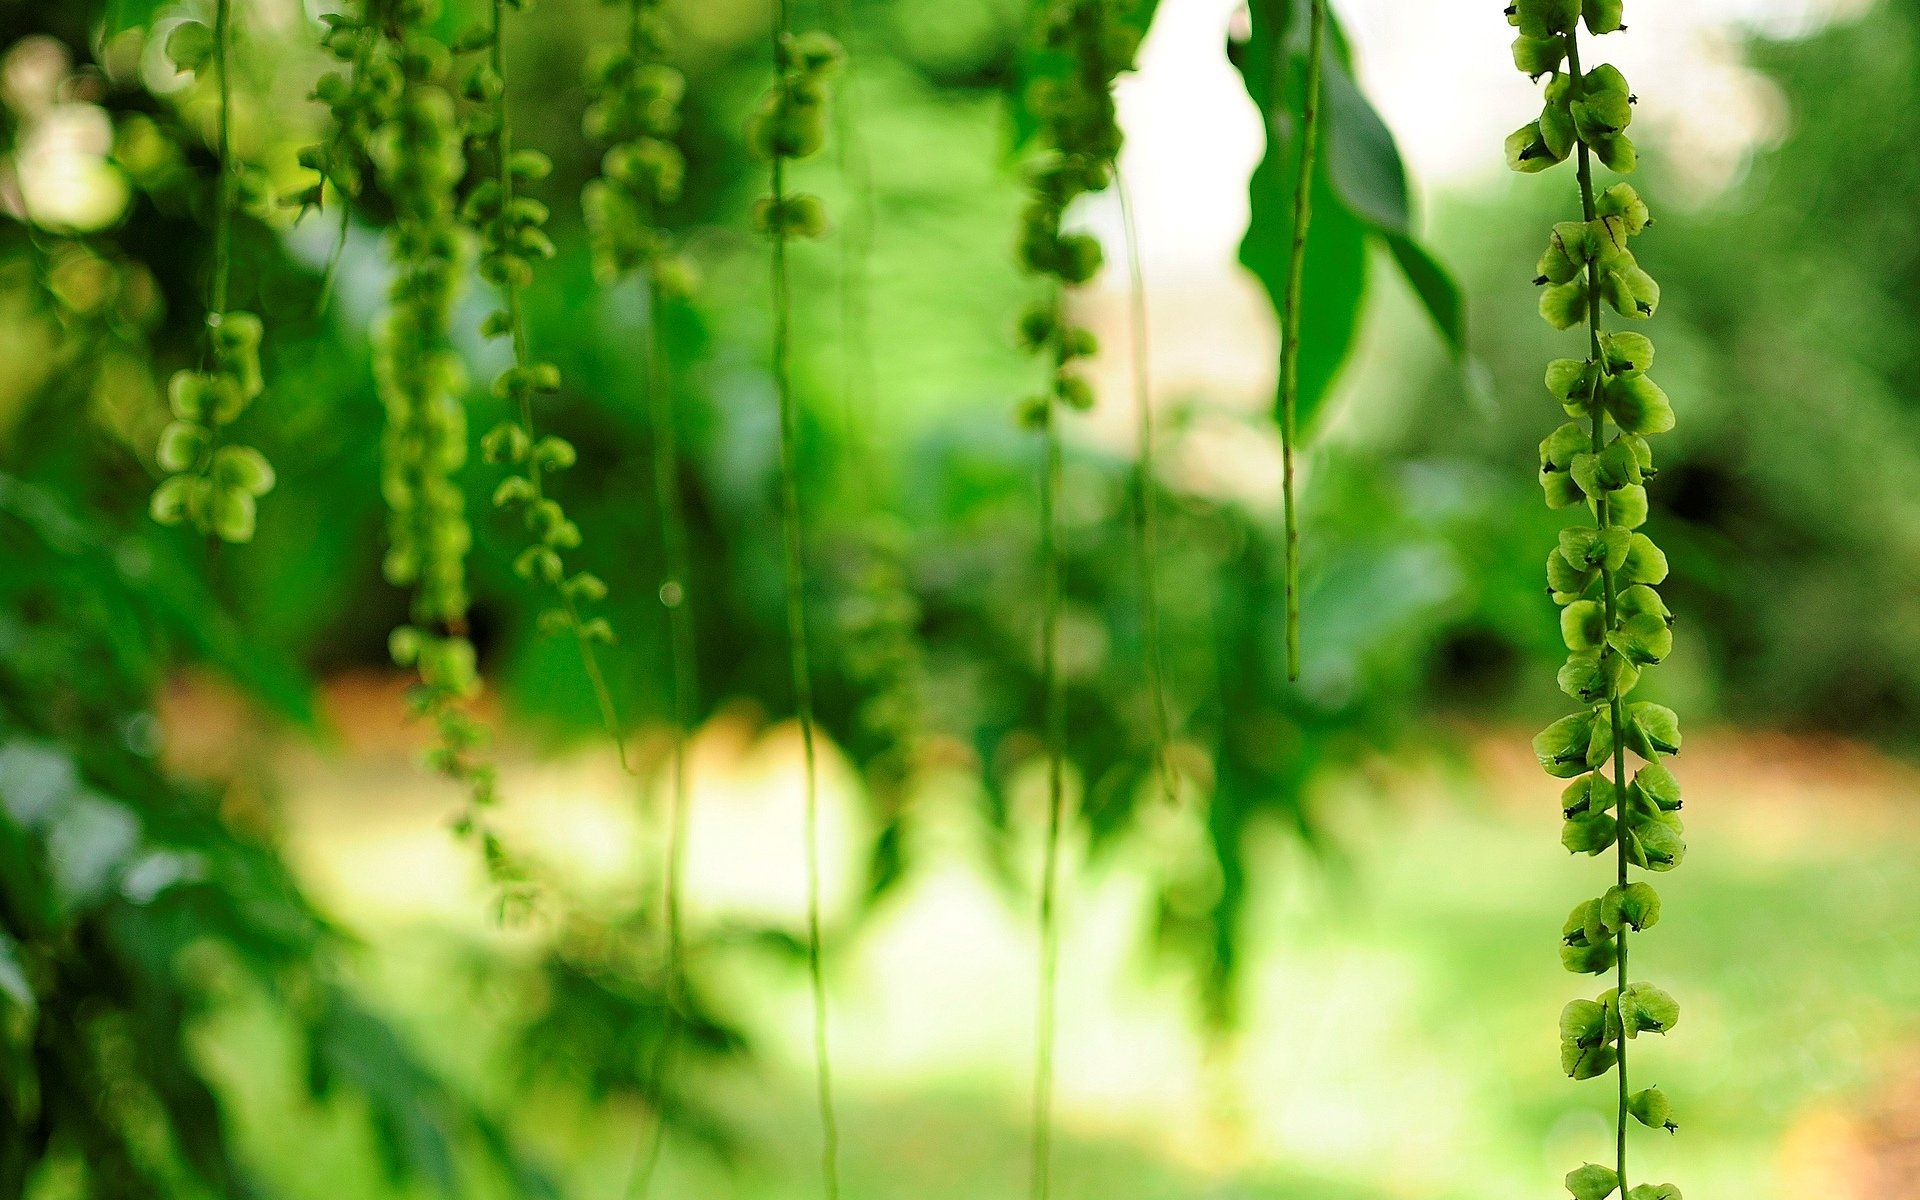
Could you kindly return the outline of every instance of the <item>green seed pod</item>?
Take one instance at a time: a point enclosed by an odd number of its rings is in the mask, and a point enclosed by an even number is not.
[[[1594,152],[1609,169],[1622,174],[1629,174],[1637,169],[1637,150],[1626,134],[1615,134],[1599,138],[1590,144]]]
[[[1604,388],[1605,400],[1609,414],[1623,431],[1643,435],[1663,433],[1674,428],[1675,415],[1667,395],[1647,374],[1637,373],[1610,376]]]
[[[1565,331],[1582,323],[1587,317],[1589,291],[1586,276],[1582,273],[1566,284],[1549,286],[1542,293],[1539,304],[1540,315],[1555,329]]]
[[[1652,805],[1663,811],[1678,811],[1682,806],[1682,798],[1678,782],[1666,767],[1656,762],[1649,762],[1636,773],[1634,783],[1640,794]]]
[[[538,497],[531,479],[521,476],[507,476],[496,488],[492,497],[492,505],[496,508],[506,508],[531,503]]]
[[[403,625],[391,630],[388,640],[390,658],[397,666],[410,667],[417,662],[424,643],[421,631],[411,626]]]
[[[254,494],[235,488],[215,488],[211,491],[210,522],[212,531],[222,540],[232,543],[250,542],[256,529],[257,509]]]
[[[219,448],[214,454],[210,466],[209,475],[216,489],[238,491],[254,497],[264,495],[274,487],[276,478],[272,467],[258,451],[250,447],[235,445],[228,445]]]
[[[1548,589],[1558,603],[1567,604],[1578,600],[1598,579],[1599,571],[1582,563],[1577,565],[1557,548],[1549,554],[1547,569]]]
[[[1540,458],[1543,466],[1562,471],[1571,469],[1576,457],[1592,449],[1588,431],[1577,422],[1565,422],[1540,443]]]
[[[1594,390],[1597,370],[1591,362],[1579,359],[1556,359],[1548,365],[1544,383],[1548,391],[1565,405],[1584,404],[1585,400]],[[1577,416],[1584,413],[1570,413]]]
[[[1056,377],[1055,384],[1056,392],[1061,402],[1078,411],[1089,411],[1095,406],[1095,396],[1092,386],[1082,376],[1061,374]]]
[[[1664,822],[1650,821],[1633,827],[1624,840],[1630,862],[1634,865],[1650,871],[1662,872],[1674,869],[1685,859],[1686,847],[1682,834]]]
[[[1607,644],[1632,662],[1643,665],[1657,664],[1665,659],[1672,649],[1672,635],[1670,627],[1661,618],[1650,614],[1634,617],[1620,623],[1607,637]]]
[[[1561,778],[1571,778],[1585,773],[1588,748],[1594,732],[1594,715],[1590,712],[1582,712],[1558,720],[1534,738],[1533,746],[1537,759],[1548,774]]]
[[[1555,226],[1549,238],[1548,246],[1537,265],[1538,280],[1558,285],[1569,283],[1582,273],[1592,254],[1585,226],[1577,222],[1565,222]]]
[[[1672,1119],[1672,1103],[1662,1090],[1656,1087],[1635,1093],[1629,1100],[1629,1112],[1642,1124],[1650,1128],[1677,1131],[1678,1126]],[[1630,1196],[1633,1200],[1637,1200],[1645,1185],[1634,1188]]]
[[[1560,1020],[1560,1030],[1563,1041],[1582,1048],[1597,1046],[1607,1041],[1607,1013],[1601,1004],[1589,1000],[1577,999],[1568,1003],[1563,1009]]]
[[[1601,1045],[1582,1047],[1569,1042],[1562,1042],[1562,1070],[1573,1080],[1582,1081],[1603,1076],[1613,1069],[1618,1060],[1617,1050],[1611,1045]]]
[[[1563,790],[1561,798],[1563,817],[1570,820],[1587,813],[1605,812],[1614,805],[1612,782],[1603,775],[1595,773],[1582,776]]]
[[[164,43],[164,54],[180,72],[198,73],[214,55],[215,43],[213,31],[204,23],[189,20],[181,23],[172,29]]]
[[[1632,705],[1630,712],[1630,728],[1638,735],[1638,740],[1629,743],[1632,748],[1650,761],[1661,755],[1677,754],[1680,749],[1681,737],[1677,715],[1670,709],[1648,701]],[[1645,754],[1643,747],[1654,752]]]
[[[1612,528],[1572,527],[1562,530],[1559,539],[1560,552],[1568,562],[1581,566],[1609,571],[1620,571],[1629,555],[1634,535],[1625,530]]]
[[[1617,821],[1607,813],[1589,813],[1564,821],[1561,842],[1570,853],[1596,855],[1613,846],[1617,836]]]
[[[1621,253],[1614,264],[1602,278],[1602,298],[1621,315],[1634,319],[1644,319],[1652,316],[1657,310],[1660,299],[1659,284],[1634,262],[1631,254]]]
[[[1560,951],[1563,967],[1571,973],[1587,975],[1603,975],[1614,967],[1617,962],[1617,951],[1612,941],[1595,945],[1581,945],[1563,944]]]
[[[1602,343],[1609,371],[1615,373],[1643,373],[1651,369],[1654,359],[1654,348],[1652,342],[1645,336],[1636,332],[1618,332],[1603,336]]]
[[[1566,57],[1566,39],[1560,36],[1532,37],[1522,34],[1512,44],[1513,63],[1520,72],[1534,78],[1558,70]]]
[[[1644,1184],[1635,1186],[1628,1195],[1627,1200],[1682,1200],[1681,1191],[1673,1184]]]
[[[184,522],[198,507],[197,494],[205,491],[205,480],[189,476],[176,475],[163,481],[155,490],[150,500],[149,510],[152,517],[158,524],[170,526]]]
[[[1511,23],[1517,26],[1522,34],[1531,37],[1545,37],[1571,32],[1575,21],[1580,16],[1581,0],[1517,0],[1513,6]]]
[[[190,422],[177,420],[168,424],[162,431],[156,450],[157,463],[165,470],[176,473],[188,471],[197,463],[209,444],[210,438],[204,427]]]
[[[845,52],[837,40],[822,31],[807,31],[782,37],[785,65],[791,65],[807,75],[824,78],[837,74],[844,66]]]
[[[1576,1200],[1605,1200],[1619,1188],[1619,1177],[1612,1169],[1594,1164],[1587,1164],[1566,1175],[1565,1186]]]
[[[1610,222],[1617,221],[1628,236],[1637,236],[1651,224],[1649,209],[1632,186],[1625,183],[1619,183],[1607,189],[1596,201],[1596,215]]]
[[[1099,242],[1090,235],[1076,234],[1060,238],[1063,255],[1058,272],[1063,281],[1072,284],[1083,284],[1091,280],[1098,272],[1103,262],[1103,255]]]
[[[1620,578],[1624,583],[1656,585],[1664,581],[1668,573],[1668,562],[1663,552],[1645,534],[1633,533],[1626,559],[1620,570]]]
[[[1595,650],[1571,655],[1557,672],[1557,682],[1564,693],[1584,703],[1591,703],[1606,696],[1608,692],[1601,666],[1600,654]]]
[[[1633,1038],[1642,1032],[1664,1034],[1672,1029],[1679,1020],[1679,1005],[1669,994],[1656,986],[1646,983],[1635,983],[1620,993],[1620,1012],[1626,1037]]]
[[[1606,619],[1604,607],[1599,601],[1578,601],[1562,609],[1560,620],[1563,639],[1570,652],[1596,651],[1604,642],[1606,634]]]
[[[1635,882],[1623,888],[1616,886],[1609,891],[1602,903],[1616,916],[1616,927],[1623,926],[1638,932],[1652,927],[1658,922],[1661,910],[1660,898],[1652,886],[1643,882]]]
[[[1556,154],[1547,139],[1540,122],[1536,121],[1517,130],[1506,139],[1505,148],[1506,160],[1510,169],[1522,173],[1537,173],[1565,160],[1566,154]]]
[[[1596,35],[1604,35],[1622,28],[1623,0],[1582,0],[1582,15],[1589,31]],[[1639,1200],[1636,1196],[1628,1200]]]

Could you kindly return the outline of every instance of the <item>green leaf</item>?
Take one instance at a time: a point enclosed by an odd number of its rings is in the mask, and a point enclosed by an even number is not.
[[[1457,363],[1466,367],[1466,308],[1460,287],[1416,237],[1405,170],[1393,137],[1356,82],[1338,19],[1330,15],[1322,72],[1320,151],[1311,186],[1313,218],[1301,276],[1302,311],[1296,418],[1301,429],[1310,427],[1354,343],[1369,265],[1368,240],[1377,236],[1433,321]],[[1267,132],[1267,149],[1250,183],[1250,217],[1239,259],[1261,283],[1278,313],[1283,308],[1293,229],[1293,197],[1298,174],[1298,135],[1304,121],[1307,0],[1253,0],[1248,40],[1231,52]]]
[[[1605,1200],[1619,1187],[1619,1178],[1612,1169],[1594,1164],[1587,1164],[1569,1173],[1565,1179],[1565,1188],[1578,1200]]]
[[[1385,243],[1405,279],[1422,305],[1457,362],[1464,362],[1468,352],[1467,308],[1463,289],[1449,271],[1419,242],[1404,234],[1384,234]]]

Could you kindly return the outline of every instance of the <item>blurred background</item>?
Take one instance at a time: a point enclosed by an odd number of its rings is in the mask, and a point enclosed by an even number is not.
[[[668,1130],[654,1196],[781,1198],[816,1194],[798,745],[785,657],[765,247],[744,230],[761,181],[738,133],[766,78],[766,0],[670,1],[675,61],[687,72],[688,195],[672,219],[703,277],[693,302],[662,312],[690,513],[701,681],[687,870],[695,1024],[664,1083],[647,1070],[664,1028],[659,899],[670,711],[638,285],[596,285],[576,200],[598,157],[580,132],[580,63],[622,18],[585,0],[551,0],[511,25],[516,137],[557,162],[540,189],[560,249],[527,295],[533,344],[568,380],[540,418],[582,451],[561,486],[620,641],[603,656],[641,771],[621,773],[570,645],[536,632],[539,601],[510,572],[517,534],[487,507],[497,468],[468,465],[476,623],[507,836],[533,865],[540,899],[529,920],[500,925],[475,855],[446,829],[460,797],[428,772],[385,641],[406,600],[380,578],[379,423],[367,338],[387,281],[377,213],[351,223],[331,305],[317,303],[336,222],[263,211],[238,222],[236,302],[264,315],[267,392],[239,429],[279,470],[254,543],[217,551],[145,517],[168,374],[196,357],[210,242],[213,98],[160,53],[167,28],[210,4],[0,0],[0,209],[0,1103],[0,1185],[31,1197],[623,1196],[661,1114]],[[1063,920],[1056,1192],[1063,1197],[1509,1200],[1555,1193],[1567,1166],[1608,1152],[1611,1092],[1559,1074],[1554,1015],[1584,988],[1555,961],[1558,922],[1607,872],[1559,848],[1557,787],[1535,767],[1527,739],[1561,711],[1558,625],[1538,578],[1560,518],[1540,504],[1534,447],[1560,420],[1538,377],[1568,342],[1537,320],[1530,276],[1548,225],[1575,211],[1571,174],[1509,177],[1499,144],[1539,103],[1510,64],[1500,6],[1335,0],[1361,90],[1396,138],[1415,229],[1465,297],[1461,320],[1404,281],[1385,232],[1330,215],[1341,286],[1310,291],[1314,396],[1301,487],[1306,572],[1303,679],[1289,686],[1282,653],[1275,319],[1258,279],[1237,263],[1264,126],[1226,49],[1246,28],[1236,0],[1161,0],[1138,64],[1117,90],[1149,305],[1167,675],[1180,796],[1155,787],[1130,510],[1134,430],[1121,213],[1109,194],[1074,212],[1112,264],[1075,302],[1102,340],[1096,410],[1067,424],[1065,661],[1073,758]],[[1691,853],[1636,961],[1683,999],[1687,1020],[1635,1066],[1676,1099],[1680,1136],[1638,1139],[1646,1172],[1703,1196],[1911,1197],[1920,1138],[1920,441],[1919,4],[1911,0],[1705,0],[1628,6],[1629,32],[1601,44],[1640,93],[1641,189],[1659,220],[1638,251],[1665,289],[1653,335],[1676,407],[1649,524],[1672,559],[1677,651],[1642,689],[1683,714]],[[847,89],[875,190],[866,270],[836,236],[793,253],[810,585],[823,716],[828,977],[849,1197],[980,1198],[1023,1188],[1044,796],[1037,665],[1036,443],[1015,412],[1045,378],[1011,333],[1035,287],[1014,265],[1023,6],[1008,0],[859,0]],[[241,0],[235,153],[292,187],[297,149],[321,134],[319,8]],[[461,346],[478,381],[502,366],[477,280],[461,302]],[[831,152],[800,170],[838,218],[857,207]],[[842,292],[850,261],[867,282],[869,336],[848,338]],[[497,402],[475,387],[473,430],[489,428]]]

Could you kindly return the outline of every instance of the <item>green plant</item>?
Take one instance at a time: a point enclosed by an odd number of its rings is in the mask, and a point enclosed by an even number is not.
[[[590,100],[583,124],[588,137],[605,147],[600,174],[582,189],[582,206],[591,236],[596,279],[609,287],[638,272],[647,295],[647,328],[644,345],[648,429],[652,446],[652,471],[665,568],[657,594],[666,615],[672,726],[668,768],[669,824],[663,875],[663,917],[667,964],[667,1014],[652,1056],[650,1089],[660,1095],[688,1004],[681,885],[687,819],[690,809],[686,746],[698,712],[699,684],[687,522],[680,492],[680,457],[661,316],[667,304],[685,302],[695,277],[663,226],[663,211],[680,197],[685,170],[684,156],[672,139],[680,128],[685,75],[664,61],[665,24],[659,0],[626,0],[626,36],[622,45],[601,50],[586,66],[585,80]],[[643,1196],[649,1192],[668,1126],[662,1108],[628,1191]]]
[[[388,43],[373,61],[397,66],[398,84],[364,150],[394,211],[387,242],[395,269],[386,312],[375,333],[375,375],[387,419],[382,442],[382,491],[390,509],[389,548],[382,566],[389,583],[411,589],[410,623],[395,629],[388,644],[395,664],[417,668],[421,680],[410,701],[414,714],[433,720],[439,740],[428,756],[433,768],[463,787],[468,802],[454,825],[458,834],[478,840],[489,876],[499,888],[503,915],[530,901],[529,884],[487,817],[496,800],[494,768],[480,754],[486,732],[464,707],[481,686],[469,630],[465,557],[472,541],[462,493],[454,477],[467,456],[464,367],[450,343],[450,323],[465,261],[456,192],[467,167],[455,99],[446,85],[451,53],[428,31],[438,12],[438,0],[370,0],[358,21],[362,29]]]
[[[1671,430],[1675,416],[1664,392],[1649,378],[1654,346],[1638,332],[1603,332],[1603,305],[1634,321],[1654,315],[1660,291],[1627,247],[1652,221],[1634,188],[1621,182],[1596,195],[1592,160],[1624,174],[1638,159],[1628,132],[1635,101],[1622,74],[1609,64],[1582,71],[1578,25],[1599,36],[1622,28],[1620,0],[1520,0],[1508,13],[1519,33],[1513,45],[1514,63],[1529,76],[1551,75],[1541,116],[1507,139],[1507,160],[1515,170],[1532,174],[1574,157],[1583,219],[1557,224],[1538,266],[1542,316],[1558,330],[1586,327],[1588,356],[1550,363],[1545,384],[1572,419],[1540,443],[1540,483],[1552,508],[1587,507],[1594,524],[1563,529],[1548,562],[1548,579],[1569,657],[1559,673],[1560,687],[1586,708],[1551,725],[1535,739],[1535,752],[1550,775],[1573,780],[1563,794],[1563,844],[1572,853],[1615,852],[1615,883],[1603,896],[1577,905],[1563,928],[1562,961],[1574,973],[1615,976],[1615,986],[1594,1000],[1574,1000],[1561,1014],[1562,1066],[1577,1081],[1615,1073],[1617,1095],[1615,1165],[1586,1164],[1566,1177],[1576,1200],[1602,1200],[1617,1190],[1629,1200],[1679,1200],[1672,1185],[1629,1185],[1628,1121],[1672,1130],[1671,1104],[1659,1088],[1631,1092],[1628,1070],[1629,1045],[1641,1033],[1665,1034],[1678,1021],[1679,1006],[1664,990],[1629,977],[1629,934],[1650,928],[1660,917],[1660,898],[1650,884],[1632,879],[1631,870],[1667,871],[1684,858],[1678,783],[1661,761],[1681,748],[1676,714],[1659,704],[1627,700],[1645,668],[1663,660],[1672,649],[1671,615],[1654,588],[1668,575],[1665,555],[1639,528],[1647,518],[1646,482],[1655,472],[1648,436]],[[1644,764],[1628,779],[1628,751]]]
[[[479,232],[481,275],[500,289],[503,305],[483,321],[484,336],[509,339],[513,362],[494,379],[493,394],[508,404],[510,415],[481,438],[486,460],[516,468],[494,489],[494,508],[517,512],[533,541],[516,556],[513,569],[520,578],[551,589],[556,604],[540,613],[542,632],[574,638],[604,726],[624,770],[631,772],[617,710],[594,647],[614,641],[613,629],[603,617],[583,617],[583,606],[606,598],[606,583],[588,571],[570,571],[563,555],[581,545],[581,531],[547,489],[548,476],[573,467],[577,449],[563,437],[537,434],[534,417],[534,396],[558,392],[562,382],[558,366],[532,357],[521,295],[533,280],[533,261],[552,257],[556,249],[544,230],[548,206],[518,190],[551,174],[552,162],[542,151],[513,147],[503,35],[507,10],[525,8],[529,0],[492,0],[490,20],[460,37],[458,49],[482,56],[468,68],[460,89],[473,106],[466,115],[466,133],[492,168],[492,175],[470,189],[461,203],[461,217]]]
[[[1305,258],[1312,215],[1313,180],[1320,133],[1320,110],[1327,15],[1325,0],[1311,0],[1298,159],[1282,313],[1282,341],[1279,378],[1285,536],[1286,614],[1286,643],[1289,678],[1298,681],[1300,670],[1300,542],[1295,479],[1295,452],[1298,439],[1298,398],[1299,350]]]
[[[258,355],[264,327],[256,314],[229,309],[234,207],[238,180],[231,143],[232,89],[229,62],[233,41],[231,0],[216,0],[213,26],[190,20],[173,28],[165,48],[176,66],[199,77],[210,68],[218,88],[214,255],[206,313],[207,347],[202,369],[176,371],[168,386],[169,404],[174,419],[162,430],[155,453],[159,466],[169,473],[152,494],[150,512],[157,521],[169,525],[185,522],[223,542],[250,542],[255,532],[257,499],[272,489],[276,477],[267,459],[252,447],[222,442],[223,432],[265,388]]]
[[[826,231],[825,209],[815,194],[788,191],[787,165],[819,152],[827,137],[830,101],[828,82],[843,67],[844,53],[835,38],[818,31],[794,34],[787,0],[778,0],[772,31],[774,82],[749,125],[748,142],[754,153],[768,164],[770,193],[754,204],[754,227],[769,238],[773,317],[772,362],[780,424],[780,473],[787,629],[794,691],[803,744],[807,894],[807,956],[813,1007],[813,1034],[818,1104],[823,1133],[822,1166],[826,1196],[838,1197],[838,1131],[833,1102],[822,947],[818,823],[817,734],[807,625],[804,538],[797,459],[799,413],[791,378],[790,297],[787,250],[790,239],[818,237]]]
[[[1080,196],[1105,189],[1112,182],[1121,141],[1112,94],[1113,79],[1133,66],[1141,31],[1125,19],[1118,0],[1056,0],[1038,10],[1041,50],[1054,69],[1038,73],[1024,99],[1036,122],[1042,152],[1027,168],[1033,194],[1025,211],[1018,247],[1024,269],[1049,281],[1048,295],[1022,315],[1020,331],[1024,345],[1049,360],[1051,376],[1047,390],[1026,403],[1023,418],[1044,435],[1040,488],[1040,549],[1043,575],[1040,647],[1047,767],[1047,815],[1039,903],[1041,938],[1029,1187],[1036,1200],[1045,1200],[1051,1185],[1053,1054],[1058,936],[1057,894],[1059,849],[1064,821],[1067,713],[1057,653],[1064,582],[1058,517],[1062,463],[1059,407],[1084,411],[1094,404],[1093,388],[1075,365],[1096,351],[1094,335],[1067,318],[1067,292],[1095,277],[1104,259],[1098,242],[1088,234],[1063,231],[1065,209]]]

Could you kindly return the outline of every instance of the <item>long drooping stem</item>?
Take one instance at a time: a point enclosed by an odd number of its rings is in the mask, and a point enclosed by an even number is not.
[[[1621,1196],[1628,1195],[1627,1144],[1629,1108],[1628,1038],[1622,1037],[1617,1044],[1616,1171]],[[1626,798],[1625,738],[1622,696],[1617,693],[1610,698],[1608,718],[1611,723],[1613,786],[1624,819]],[[1588,294],[1586,319],[1590,353],[1595,363],[1605,363],[1602,340],[1602,293],[1599,261],[1596,257],[1587,263]],[[1590,223],[1596,220],[1597,210],[1590,149],[1583,141],[1577,146],[1576,171],[1584,219]],[[1601,563],[1602,596],[1606,626],[1610,629],[1617,624],[1617,589],[1614,570]],[[1623,926],[1616,935],[1616,989],[1624,995],[1628,986],[1628,929]],[[1596,454],[1605,446],[1606,410],[1596,394],[1592,408],[1590,441]],[[1628,838],[1623,835],[1616,842],[1617,886],[1624,890],[1629,882]],[[1577,31],[1566,33],[1569,69],[1577,79],[1581,74]],[[1610,500],[1604,492],[1596,500],[1596,527],[1604,529],[1610,524]],[[1595,373],[1596,393],[1600,375]]]
[[[1300,676],[1300,555],[1296,492],[1298,365],[1305,253],[1312,216],[1312,184],[1317,156],[1322,65],[1325,38],[1326,0],[1312,0],[1305,77],[1305,94],[1299,141],[1299,164],[1294,197],[1292,231],[1284,310],[1280,375],[1285,536],[1286,618],[1287,663],[1290,680]]]
[[[1165,683],[1157,577],[1158,545],[1154,424],[1150,370],[1148,307],[1138,231],[1128,186],[1116,163],[1115,184],[1122,220],[1129,270],[1129,309],[1132,377],[1139,448],[1135,475],[1139,581],[1144,656],[1154,721],[1154,758],[1165,801],[1172,805],[1178,801],[1178,787],[1170,756],[1171,727]]]
[[[828,1012],[824,973],[818,836],[819,810],[815,717],[807,624],[803,525],[798,478],[798,407],[793,391],[790,366],[790,301],[786,230],[783,226],[773,231],[771,257],[773,304],[772,358],[780,426],[781,507],[786,580],[786,617],[795,700],[801,730],[804,773],[807,953],[812,1009],[817,1102],[822,1129],[822,1172],[826,1197],[838,1199],[838,1129],[831,1081]],[[785,0],[779,0],[773,32],[774,65],[783,78],[788,70],[789,8]],[[784,155],[774,154],[769,165],[772,211],[784,214],[787,201]]]
[[[1066,707],[1058,660],[1058,639],[1063,586],[1058,514],[1062,464],[1058,403],[1049,398],[1044,420],[1044,460],[1040,485],[1040,551],[1043,580],[1040,650],[1047,751],[1047,822],[1044,841],[1039,916],[1040,939],[1031,1140],[1030,1187],[1032,1200],[1046,1200],[1050,1193],[1055,1024],[1059,931],[1057,904],[1058,864],[1065,806]]]
[[[514,166],[504,42],[504,29],[507,0],[494,0],[490,62],[497,84],[497,128],[494,135],[495,181],[499,189],[499,219],[506,244],[514,222],[527,220],[515,203],[516,173]],[[556,589],[567,629],[572,633],[605,730],[614,747],[623,773],[635,773],[628,759],[618,711],[594,647],[594,626],[583,618],[576,589],[563,583]],[[501,273],[500,284],[505,303],[515,368],[522,373],[534,370],[522,300],[522,277],[512,269]],[[545,471],[551,460],[536,452],[526,456],[524,477],[530,486],[529,513],[546,510]],[[536,430],[532,403],[533,387],[515,387],[521,428],[528,446],[535,445]],[[500,253],[511,254],[516,247],[501,245]]]
[[[208,321],[217,324],[227,310],[231,270],[232,214],[235,177],[231,167],[231,139],[232,103],[230,69],[231,47],[231,0],[215,0],[214,48],[218,93],[218,173],[215,218],[215,260],[210,292]]]
[[[833,108],[834,149],[837,167],[851,198],[841,231],[841,321],[843,341],[843,375],[841,391],[842,437],[847,438],[856,482],[869,494],[873,486],[871,452],[863,435],[866,406],[876,394],[871,329],[871,262],[876,223],[876,204],[872,164],[858,112],[857,63],[850,57]],[[850,45],[853,19],[848,0],[831,0],[824,6],[830,32],[845,45]],[[871,494],[859,497],[864,504],[872,499]]]
[[[673,406],[667,377],[661,322],[663,295],[651,277],[648,282],[648,329],[644,349],[650,425],[653,437],[653,471],[666,571],[658,596],[667,613],[671,698],[674,714],[668,769],[668,829],[664,857],[663,900],[667,963],[667,1012],[650,1075],[660,1107],[643,1158],[627,1195],[647,1196],[665,1143],[666,1121],[665,1081],[689,1000],[686,975],[683,899],[683,860],[691,803],[687,757],[698,701],[697,656],[691,599],[689,536],[679,489],[679,460]]]

